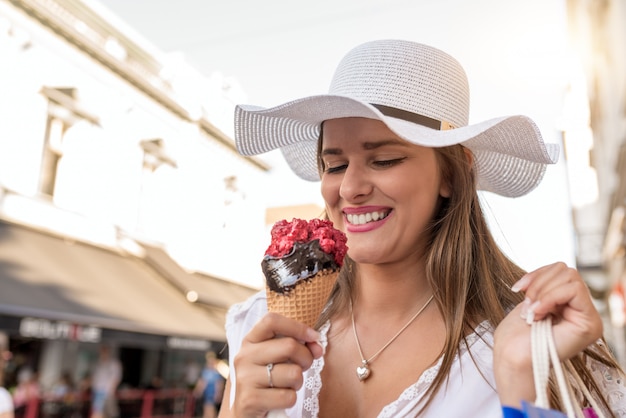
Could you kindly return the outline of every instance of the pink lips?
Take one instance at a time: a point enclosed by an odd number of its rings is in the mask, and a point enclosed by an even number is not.
[[[376,206],[365,206],[361,207],[347,207],[343,209],[344,217],[347,232],[367,232],[380,228],[392,215],[392,211],[384,218],[377,221],[373,221],[360,225],[355,225],[348,222],[346,215],[357,215],[366,213],[379,212],[386,212],[390,211],[390,207]]]

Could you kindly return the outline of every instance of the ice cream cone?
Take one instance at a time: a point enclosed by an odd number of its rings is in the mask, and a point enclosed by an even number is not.
[[[326,304],[337,279],[339,272],[335,270],[324,270],[309,278],[300,282],[292,289],[284,293],[273,292],[267,285],[266,287],[267,303],[269,311],[278,313],[306,324],[312,327],[315,325]]]

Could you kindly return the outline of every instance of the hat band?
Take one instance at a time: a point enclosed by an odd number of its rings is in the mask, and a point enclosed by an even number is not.
[[[370,104],[380,111],[383,115],[404,120],[424,126],[432,129],[441,130],[450,130],[455,128],[452,124],[446,121],[442,121],[422,115],[404,110],[393,107],[371,103],[373,104]]]

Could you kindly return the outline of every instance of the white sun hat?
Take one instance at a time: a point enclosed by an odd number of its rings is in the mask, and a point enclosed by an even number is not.
[[[320,179],[316,156],[321,123],[326,120],[347,117],[360,117],[380,120],[402,139],[421,146],[440,147],[461,144],[473,152],[479,189],[510,197],[522,196],[535,188],[543,177],[547,165],[558,161],[559,149],[558,144],[545,144],[537,126],[530,118],[523,116],[507,116],[469,125],[469,88],[466,75],[460,63],[449,55],[435,48],[414,42],[398,40],[381,40],[365,43],[351,50],[341,61],[334,75],[328,94],[306,97],[268,109],[247,105],[238,105],[235,110],[235,140],[239,152],[244,155],[254,155],[280,148],[291,169],[300,177],[306,180],[316,181]]]

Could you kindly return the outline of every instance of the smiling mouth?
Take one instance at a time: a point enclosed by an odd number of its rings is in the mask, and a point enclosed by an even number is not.
[[[378,211],[359,214],[346,214],[346,218],[348,222],[353,225],[363,225],[372,222],[379,221],[387,217],[391,211],[390,210],[386,211]]]

